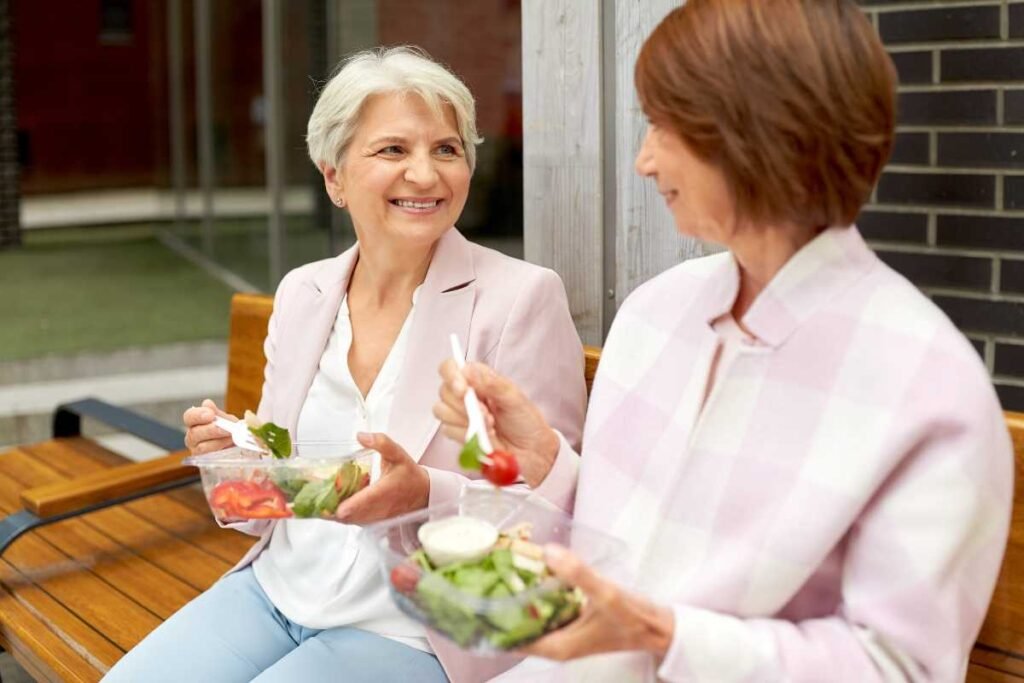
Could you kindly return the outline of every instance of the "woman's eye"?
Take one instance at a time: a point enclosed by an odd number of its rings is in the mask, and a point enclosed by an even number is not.
[[[443,155],[448,156],[454,156],[458,154],[458,149],[453,145],[449,144],[445,144],[438,147],[438,152]]]
[[[380,154],[391,155],[396,155],[401,154],[403,150],[400,146],[396,145],[390,145],[383,148],[379,151]]]

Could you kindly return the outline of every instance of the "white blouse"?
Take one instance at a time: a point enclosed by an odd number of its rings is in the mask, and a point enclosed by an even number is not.
[[[323,520],[283,520],[275,527],[269,544],[252,564],[255,577],[274,605],[292,622],[314,629],[348,626],[375,633],[423,651],[430,652],[424,627],[401,613],[391,600],[380,572],[378,554],[361,541],[361,527]],[[369,392],[364,398],[352,377],[347,360],[352,341],[352,329],[346,295],[342,300],[336,321],[299,417],[296,436],[298,440],[354,440],[357,432],[384,432],[387,428],[398,378],[406,353],[412,309]],[[418,294],[418,288],[413,295],[413,308]]]

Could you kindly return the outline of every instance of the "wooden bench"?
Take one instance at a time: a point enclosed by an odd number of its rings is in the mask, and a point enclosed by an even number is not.
[[[0,524],[0,644],[38,681],[97,681],[128,650],[158,625],[226,572],[254,542],[252,538],[216,527],[197,485],[195,468],[181,466],[183,432],[90,398],[60,407],[54,417],[54,440],[0,452],[0,514],[8,515]],[[264,296],[236,295],[232,303],[226,408],[237,414],[258,405],[264,361],[262,346],[273,299]],[[175,452],[148,462],[134,463],[79,435],[82,417],[102,420]]]
[[[182,432],[97,401],[86,400],[60,407],[54,417],[54,440],[0,452],[0,513],[9,515],[0,525],[0,642],[37,681],[96,681],[129,649],[186,602],[210,585],[244,553],[253,540],[215,526],[195,481],[195,469],[181,465],[182,451],[144,463],[133,463],[80,436],[80,417],[99,418],[172,450],[181,446]],[[1013,528],[995,596],[971,659],[968,681],[1024,681],[1024,495],[1017,494],[1014,505]],[[264,360],[262,346],[272,305],[270,296],[238,294],[232,300],[226,409],[236,415],[259,404]],[[1024,466],[1024,414],[1007,413],[1007,421],[1014,443],[1019,478]],[[585,347],[588,391],[600,357],[599,348]]]

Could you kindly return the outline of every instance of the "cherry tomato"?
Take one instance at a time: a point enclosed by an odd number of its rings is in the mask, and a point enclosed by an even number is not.
[[[232,520],[284,518],[292,516],[283,493],[270,481],[259,482],[251,481],[229,481],[218,484],[212,491],[209,498],[210,505],[219,518]]]
[[[417,568],[408,564],[399,564],[394,567],[390,574],[390,580],[395,589],[401,593],[406,594],[414,593],[420,578],[420,570]]]
[[[482,473],[485,478],[496,486],[506,486],[515,483],[519,475],[519,468],[517,460],[514,455],[501,451],[495,451],[488,455],[490,462],[482,464]]]

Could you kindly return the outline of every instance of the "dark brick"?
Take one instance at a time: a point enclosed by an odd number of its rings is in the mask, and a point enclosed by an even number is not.
[[[1014,293],[1024,293],[1024,261],[1012,259],[1003,259],[1001,263],[1000,274],[1000,291]]]
[[[995,383],[995,388],[1003,410],[1020,411],[1024,410],[1024,387]]]
[[[934,296],[933,300],[951,319],[962,331],[974,333],[990,333],[1010,335],[1024,335],[1024,303],[944,296]]]
[[[993,124],[997,122],[997,93],[993,90],[970,90],[966,91],[925,92],[901,93],[898,98],[898,122],[902,125],[925,124]]]
[[[944,50],[941,54],[940,74],[942,82],[988,81],[1009,81],[1024,80],[1024,47],[1011,47],[1009,48],[994,48],[951,50]]]
[[[1010,124],[1024,124],[1024,90],[1007,90],[1004,96],[1004,115],[1005,123]]]
[[[1024,210],[1024,177],[1018,176],[1008,176],[1004,178],[1004,208],[1012,210]]]
[[[889,163],[929,165],[929,133],[901,133],[896,135],[894,146]]]
[[[877,195],[879,203],[910,204],[917,204],[974,208],[994,208],[995,177],[986,175],[972,175],[941,173],[919,173],[885,172],[878,186]]]
[[[939,166],[966,167],[1024,168],[1024,133],[939,133],[938,138],[938,162]]]
[[[879,32],[886,44],[906,42],[948,40],[994,38],[1000,37],[1000,8],[996,6],[972,6],[970,7],[943,8],[923,10],[919,9],[906,11],[882,13],[879,18]]]
[[[1009,5],[1009,36],[1013,38],[1020,38],[1024,37],[1024,4],[1019,3]]]
[[[1024,377],[1024,345],[1003,343],[996,343],[995,348],[995,353],[994,374]]]
[[[972,247],[999,250],[1024,250],[1024,219],[998,216],[978,216],[938,215],[936,230],[937,245],[945,246]]]
[[[909,84],[932,83],[932,54],[929,50],[919,52],[909,52],[891,53],[892,60],[897,70],[900,83]]]
[[[930,287],[947,287],[989,290],[991,282],[992,259],[986,258],[884,251],[879,249],[878,255],[889,265],[919,286]]]
[[[869,240],[900,242],[911,242],[923,244],[927,241],[927,215],[922,213],[910,213],[863,210],[856,220],[856,225],[864,237]]]
[[[983,361],[984,359],[986,342],[982,339],[970,338],[969,336],[968,340],[972,345]]]

